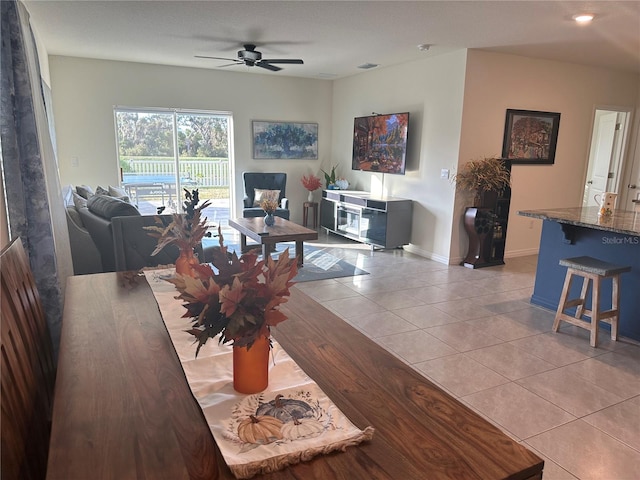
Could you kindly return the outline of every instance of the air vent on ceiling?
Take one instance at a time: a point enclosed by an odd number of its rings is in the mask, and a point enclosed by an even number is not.
[[[377,64],[367,63],[360,65],[356,68],[365,69],[369,69],[374,68],[380,65]]]

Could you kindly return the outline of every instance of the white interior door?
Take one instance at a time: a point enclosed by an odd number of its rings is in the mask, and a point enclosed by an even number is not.
[[[632,165],[630,166],[628,180],[624,184],[625,188],[620,191],[623,196],[621,207],[629,211],[640,211],[640,127],[636,136],[635,155],[632,160]],[[640,122],[635,123],[640,126]]]
[[[610,112],[599,115],[595,126],[594,137],[592,144],[589,172],[590,172],[587,179],[586,192],[584,199],[586,206],[594,206],[599,205],[594,196],[607,191],[614,143],[614,139],[616,130],[617,116],[617,112]]]

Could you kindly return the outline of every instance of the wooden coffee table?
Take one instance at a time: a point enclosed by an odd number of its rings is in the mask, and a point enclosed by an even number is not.
[[[304,257],[303,250],[303,241],[308,240],[316,240],[318,236],[317,230],[312,230],[276,216],[274,226],[266,226],[262,217],[256,217],[252,218],[237,218],[229,219],[229,225],[241,233],[241,251],[244,252],[252,247],[247,245],[247,236],[262,246],[262,250],[263,258],[267,258],[277,243],[291,241],[295,241],[295,254],[298,260],[298,266],[302,266]]]

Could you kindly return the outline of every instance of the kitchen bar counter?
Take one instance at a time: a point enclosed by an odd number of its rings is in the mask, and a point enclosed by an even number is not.
[[[519,215],[546,220],[551,220],[566,225],[591,228],[599,230],[608,231],[625,235],[631,235],[636,236],[640,235],[640,213],[629,211],[615,210],[611,216],[602,217],[598,216],[599,207],[578,207],[574,208],[535,210],[518,211]]]
[[[587,255],[604,261],[631,266],[632,271],[621,276],[621,310],[619,324],[619,332],[621,336],[640,341],[640,260],[640,213],[617,210],[609,217],[598,217],[598,207],[570,208],[518,211],[519,215],[541,219],[543,223],[534,291],[530,302],[553,310],[557,308],[567,268],[559,265],[560,259]],[[601,300],[603,309],[610,309],[611,289],[611,280],[605,280],[602,287]],[[581,282],[574,282],[570,299],[577,297],[581,286]],[[601,324],[601,328],[609,328],[608,325]]]

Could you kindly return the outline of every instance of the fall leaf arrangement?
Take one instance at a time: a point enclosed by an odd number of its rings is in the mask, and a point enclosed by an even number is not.
[[[199,205],[199,194],[198,189],[191,191],[184,189],[185,193],[185,200],[183,204],[185,213],[184,215],[174,213],[170,224],[165,227],[160,217],[156,216],[155,221],[157,226],[148,226],[143,228],[149,231],[149,235],[158,239],[156,248],[151,255],[155,255],[168,245],[174,244],[182,251],[193,249],[199,245],[202,239],[207,233],[207,218],[202,216],[202,211],[211,204],[208,200]]]
[[[219,343],[230,343],[235,347],[251,346],[260,337],[270,337],[270,329],[288,318],[277,308],[288,300],[292,280],[297,273],[297,260],[289,257],[288,249],[281,253],[276,261],[269,257],[265,260],[258,260],[258,254],[251,250],[238,258],[235,252],[229,254],[219,227],[219,249],[214,249],[212,265],[202,264],[194,266],[193,277],[178,275],[167,280],[175,286],[179,293],[176,298],[182,300],[187,311],[182,318],[192,318],[192,328],[186,332],[194,336],[197,343],[196,358],[202,346],[210,339],[220,335]]]
[[[318,189],[322,186],[320,178],[312,174],[308,175],[310,176],[302,175],[301,181],[305,189],[312,192]]]
[[[268,198],[266,198],[260,202],[260,206],[265,212],[269,214],[273,214],[276,210],[278,206],[278,202],[276,200]]]

